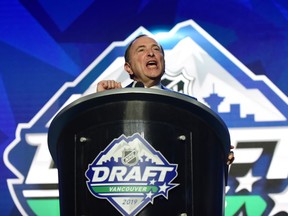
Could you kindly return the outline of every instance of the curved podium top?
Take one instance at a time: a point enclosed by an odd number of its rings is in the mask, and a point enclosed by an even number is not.
[[[124,88],[122,89],[118,89],[106,91],[88,95],[80,98],[71,103],[59,112],[52,121],[48,133],[48,144],[50,152],[55,163],[57,164],[57,158],[56,154],[60,136],[67,127],[70,127],[69,132],[72,126],[74,131],[75,131],[90,127],[99,122],[111,121],[124,119],[133,120],[134,117],[149,121],[150,120],[162,121],[162,118],[172,118],[171,121],[177,125],[186,124],[189,119],[184,116],[187,115],[193,116],[206,124],[214,131],[219,140],[225,156],[228,156],[230,149],[230,138],[228,128],[220,117],[208,107],[189,96],[175,92],[148,88]],[[169,106],[173,113],[169,113],[163,114],[162,109],[164,107],[169,110]],[[100,114],[97,108],[101,107],[103,108]],[[107,106],[112,108],[106,109]],[[79,122],[84,121],[86,122],[79,123]]]

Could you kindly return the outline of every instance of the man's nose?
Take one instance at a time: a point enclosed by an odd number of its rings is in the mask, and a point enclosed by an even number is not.
[[[153,56],[155,55],[152,49],[149,49],[148,52],[148,56],[154,57]]]

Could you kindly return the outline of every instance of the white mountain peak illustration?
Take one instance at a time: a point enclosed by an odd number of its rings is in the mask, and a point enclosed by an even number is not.
[[[175,71],[181,70],[186,76],[193,77],[193,96],[197,98],[201,102],[207,104],[202,98],[208,97],[211,93],[216,93],[220,96],[225,98],[219,107],[219,112],[229,112],[231,104],[241,104],[241,111],[240,116],[244,117],[249,114],[255,114],[255,121],[282,121],[286,119],[272,103],[268,100],[264,94],[257,89],[247,89],[225,69],[197,44],[192,39],[188,37],[183,39],[172,49],[166,51],[166,72],[171,74]],[[215,86],[215,92],[213,92],[213,86]]]
[[[142,141],[137,138],[127,143],[125,140],[121,140],[119,143],[115,144],[114,145],[109,151],[98,160],[97,164],[99,165],[103,164],[103,163],[111,160],[111,158],[115,158],[114,159],[117,163],[120,157],[121,159],[123,150],[128,149],[133,149],[137,151],[138,153],[138,157],[140,158],[145,155],[146,158],[151,160],[151,162],[153,162],[159,165],[163,165],[163,163],[161,159],[155,154],[148,149],[142,142]]]

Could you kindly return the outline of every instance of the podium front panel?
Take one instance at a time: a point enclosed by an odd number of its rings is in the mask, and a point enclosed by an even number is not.
[[[129,213],[129,209],[121,212],[121,206],[125,209],[116,197],[107,201],[105,194],[100,198],[93,195],[87,184],[87,172],[88,168],[99,154],[114,140],[122,136],[128,137],[138,134],[142,137],[171,164],[177,164],[177,177],[171,182],[177,185],[165,194],[157,196],[142,209],[134,211],[141,216],[156,215],[223,215],[225,179],[225,154],[220,144],[219,136],[209,125],[193,112],[167,104],[155,101],[147,101],[134,100],[130,101],[118,101],[93,107],[80,114],[70,123],[71,127],[66,127],[58,145],[58,158],[62,158],[58,163],[60,183],[61,211],[64,215],[94,215],[103,211],[107,215],[119,215]],[[134,212],[132,205],[130,214]],[[140,198],[136,202],[140,202]]]

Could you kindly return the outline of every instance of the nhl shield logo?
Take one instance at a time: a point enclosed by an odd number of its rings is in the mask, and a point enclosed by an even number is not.
[[[122,158],[122,162],[124,165],[131,166],[136,165],[138,162],[138,154],[137,150],[133,149],[125,149],[124,151],[123,149],[122,156],[123,154]]]
[[[138,132],[129,137],[123,135],[113,141],[107,146],[105,150],[101,152],[89,166],[86,172],[87,182],[87,186],[90,192],[97,198],[106,199],[123,215],[135,215],[144,208],[147,204],[152,203],[155,198],[162,195],[168,200],[168,192],[179,184],[171,183],[177,176],[177,164],[170,164],[162,154],[154,149]]]

